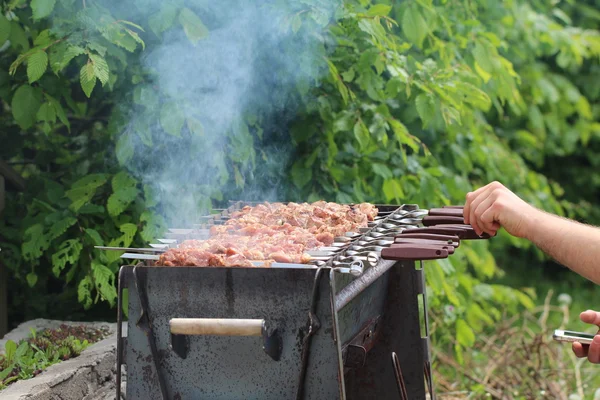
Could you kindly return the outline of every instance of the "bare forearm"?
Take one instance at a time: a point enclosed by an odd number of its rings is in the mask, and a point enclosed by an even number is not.
[[[526,230],[525,237],[558,262],[595,283],[600,284],[600,229],[536,210],[531,219]]]

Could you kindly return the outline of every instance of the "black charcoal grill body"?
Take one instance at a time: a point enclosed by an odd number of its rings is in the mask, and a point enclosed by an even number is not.
[[[426,399],[426,392],[433,396],[430,375],[426,312],[420,316],[418,296],[425,300],[424,272],[411,261],[399,262],[377,259],[375,263],[365,262],[362,276],[341,273],[344,264],[334,263],[342,255],[337,255],[318,265],[296,265],[276,264],[271,268],[203,267],[161,267],[141,264],[121,267],[119,279],[119,305],[126,289],[128,297],[127,333],[118,332],[118,367],[126,365],[126,399],[133,399],[402,399],[400,386],[404,386],[409,399]],[[191,335],[172,334],[170,323],[173,319],[216,319],[263,320],[261,335],[255,336]],[[416,206],[378,206],[381,215],[388,216],[399,210],[418,210]],[[124,317],[119,307],[119,328]]]

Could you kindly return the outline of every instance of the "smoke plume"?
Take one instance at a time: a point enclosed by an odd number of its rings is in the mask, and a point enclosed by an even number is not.
[[[290,161],[290,140],[286,125],[296,112],[308,90],[325,73],[323,33],[337,5],[335,1],[249,1],[245,0],[176,2],[178,6],[159,0],[143,0],[134,11],[145,15],[134,20],[150,20],[153,32],[146,31],[145,38],[152,35],[142,56],[142,77],[134,89],[134,105],[126,105],[128,123],[125,132],[135,149],[130,168],[148,185],[155,189],[169,226],[191,226],[212,205],[226,206],[229,199],[281,201],[288,186],[285,171]],[[161,31],[171,21],[172,27]]]

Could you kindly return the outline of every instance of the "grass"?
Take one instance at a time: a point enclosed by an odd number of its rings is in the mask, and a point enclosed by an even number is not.
[[[599,329],[579,321],[579,313],[588,309],[600,310],[597,286],[572,272],[553,265],[546,269],[528,265],[507,268],[505,276],[495,282],[518,288],[533,287],[538,295],[535,308],[513,315],[508,315],[492,330],[478,337],[471,351],[465,352],[463,364],[457,363],[451,349],[433,349],[435,364],[437,389],[441,399],[556,399],[574,400],[597,399],[596,389],[600,387],[599,367],[590,363],[585,359],[577,359],[571,351],[571,345],[555,342],[551,335],[556,328],[596,333]]]
[[[0,355],[0,390],[17,381],[34,377],[51,365],[78,356],[86,347],[107,337],[109,333],[108,328],[99,329],[82,326],[74,326],[62,325],[57,329],[47,329],[40,332],[32,330],[30,337],[17,343],[10,340],[6,342],[4,355]]]

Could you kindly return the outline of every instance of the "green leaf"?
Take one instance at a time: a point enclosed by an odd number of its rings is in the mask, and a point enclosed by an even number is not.
[[[23,259],[30,261],[37,259],[42,256],[43,252],[48,249],[50,245],[50,241],[44,233],[44,228],[42,224],[34,224],[25,230],[24,235],[24,241],[21,246]]]
[[[162,2],[160,11],[150,17],[148,21],[150,28],[159,38],[163,32],[164,32],[173,26],[175,19],[177,16],[177,8],[167,3]]]
[[[137,33],[129,29],[125,28],[125,30],[131,38],[133,38],[137,43],[141,44],[143,50],[144,48],[145,50],[145,43],[140,37]]]
[[[291,21],[291,27],[293,32],[296,33],[300,30],[302,24],[302,20],[299,14],[295,14]]]
[[[181,130],[184,124],[185,120],[185,116],[178,105],[173,102],[168,102],[163,105],[160,112],[160,121],[161,125],[166,132],[172,135],[177,137],[181,136]]]
[[[382,189],[387,202],[394,201],[398,202],[402,202],[405,195],[403,190],[398,180],[392,179],[386,179],[383,184]]]
[[[110,241],[108,246],[115,247],[128,247],[130,246],[137,231],[137,226],[131,223],[127,223],[120,226],[119,228],[123,235]],[[106,255],[109,264],[119,259],[122,253],[123,252],[108,252]]]
[[[368,129],[364,123],[360,118],[355,124],[353,129],[354,135],[359,144],[359,149],[365,149],[370,141],[370,133]]]
[[[10,35],[9,39],[14,48],[24,51],[27,51],[30,47],[29,41],[27,35],[19,23],[15,21],[11,21]]]
[[[145,203],[147,207],[154,207],[158,204],[157,195],[155,190],[152,186],[145,184],[144,183],[143,188]]]
[[[89,58],[88,61],[81,69],[80,74],[80,80],[81,86],[84,92],[89,99],[93,90],[95,86],[97,78],[95,74],[94,65]]]
[[[415,101],[418,114],[422,121],[424,128],[431,123],[435,117],[435,105],[434,101],[432,97],[426,94],[419,94]]]
[[[46,17],[51,14],[55,6],[56,0],[32,0],[30,5],[32,9],[33,19],[38,20]]]
[[[102,56],[95,54],[90,54],[90,58],[93,66],[93,70],[94,74],[101,82],[103,86],[108,82],[109,78],[109,67],[106,61]]]
[[[406,126],[399,121],[394,119],[390,119],[389,122],[396,137],[399,143],[404,144],[409,146],[413,151],[418,152],[419,148],[418,139],[410,134]]]
[[[91,292],[94,286],[92,280],[89,276],[87,276],[79,282],[77,293],[78,293],[78,300],[84,307],[84,309],[88,309],[92,306],[93,302],[92,296]]]
[[[5,344],[5,354],[7,361],[8,359],[11,364],[15,359],[16,352],[17,348],[17,346],[15,342],[11,340],[7,340]]]
[[[87,44],[87,48],[96,52],[102,57],[105,57],[107,50],[109,49],[98,42],[94,41],[89,41]],[[114,53],[113,55],[113,53],[115,49],[111,47],[111,55],[118,58]]]
[[[380,176],[385,179],[389,179],[393,177],[393,173],[392,172],[387,165],[378,163],[373,163],[371,166],[373,171],[375,174]]]
[[[70,207],[73,211],[77,212],[82,206],[91,201],[98,188],[104,185],[108,179],[107,174],[91,174],[75,182],[70,190],[68,190],[65,194],[72,202]]]
[[[494,69],[492,58],[492,55],[487,46],[487,44],[480,42],[482,41],[477,41],[473,50],[473,55],[477,64],[481,69],[487,73],[493,73]],[[484,76],[481,77],[487,81]]]
[[[372,17],[377,16],[387,16],[391,10],[393,6],[382,4],[376,4],[369,8],[368,12],[367,10],[367,15]]]
[[[63,242],[60,246],[58,251],[52,255],[52,270],[54,275],[58,277],[67,264],[75,264],[78,262],[81,251],[83,247],[79,240],[75,239],[68,239]]]
[[[454,159],[454,165],[457,170],[467,172],[473,170],[473,164],[471,159],[468,153],[460,146],[454,143],[450,147],[451,153]]]
[[[30,348],[29,343],[26,341],[21,341],[16,350],[15,355],[16,360],[26,355]]]
[[[101,237],[99,233],[94,229],[90,228],[86,228],[85,231],[86,235],[90,238],[91,238],[95,246],[102,246],[104,242]]]
[[[20,127],[25,130],[29,128],[34,124],[37,113],[41,105],[41,93],[38,88],[34,88],[26,84],[19,87],[14,94],[11,105],[13,116]]]
[[[28,284],[30,288],[33,288],[37,282],[38,280],[38,276],[33,272],[31,272],[26,275],[26,279]]]
[[[53,240],[57,238],[63,234],[72,226],[77,222],[77,219],[73,217],[66,217],[60,219],[52,225],[48,233],[49,240]]]
[[[530,297],[526,294],[518,290],[514,290],[514,292],[518,299],[521,304],[528,309],[531,309],[535,307],[535,304]]]
[[[136,186],[138,182],[123,170],[113,177],[112,182],[113,193],[112,193],[107,202],[107,210],[110,216],[115,217],[119,216],[135,199],[138,196],[139,192]]]
[[[52,69],[56,74],[61,71],[76,57],[80,55],[85,54],[85,49],[81,47],[77,46],[69,45],[64,46],[69,46],[62,50],[58,48],[55,53],[51,50],[57,48],[57,46],[52,46],[50,53],[50,64]]]
[[[130,135],[124,132],[119,138],[116,143],[115,152],[120,165],[125,165],[133,157],[134,153],[134,147]]]
[[[434,294],[440,295],[443,289],[443,285],[445,278],[442,268],[434,265],[430,268],[425,268],[427,282],[431,287]],[[435,260],[439,264],[440,260]]]
[[[34,44],[35,47],[44,47],[49,45],[55,40],[51,35],[50,29],[46,29],[42,31],[35,37]]]
[[[195,44],[200,40],[208,36],[209,32],[205,25],[204,25],[202,21],[193,11],[188,8],[183,8],[180,12],[179,17],[179,21],[183,28],[186,35],[191,42]]]
[[[456,288],[452,287],[448,282],[447,280],[444,280],[442,284],[444,291],[445,294],[447,298],[450,303],[459,308],[462,304],[456,293]],[[447,261],[445,260],[440,260],[443,261]]]
[[[54,110],[55,114],[62,123],[66,126],[68,131],[70,132],[70,123],[60,102],[53,98],[48,95],[46,95],[48,101],[52,106]]]
[[[201,122],[194,118],[187,118],[186,120],[189,131],[193,134],[199,137],[204,137],[205,133],[204,128]]]
[[[36,115],[36,120],[39,121],[43,122],[54,123],[56,120],[56,113],[55,109],[52,104],[48,102],[44,102],[40,107]]]
[[[162,216],[156,214],[149,211],[144,211],[140,217],[140,221],[144,223],[144,227],[140,233],[141,237],[147,242],[151,242],[162,235],[166,228],[166,223]]]
[[[474,329],[479,331],[483,328],[483,324],[490,326],[494,323],[493,319],[476,303],[472,302],[467,309],[466,317],[467,321]]]
[[[311,181],[312,177],[312,168],[305,168],[302,160],[297,160],[293,165],[291,171],[291,175],[292,181],[296,187],[300,189],[307,185]]]
[[[7,384],[9,383],[5,381],[8,376],[12,374],[14,367],[11,363],[6,363],[9,364],[7,368],[0,370],[0,390],[3,390],[3,384]]]
[[[0,46],[1,46],[9,39],[11,30],[11,24],[5,16],[1,13],[0,14]]]
[[[462,100],[473,105],[475,107],[480,109],[484,111],[488,111],[492,104],[490,97],[483,91],[475,86],[467,82],[458,81],[455,85],[461,96]]]
[[[334,63],[327,59],[327,63],[329,68],[330,76],[337,88],[339,92],[342,97],[344,104],[348,104],[348,99],[353,96],[352,92],[348,90],[341,77]]]
[[[110,303],[113,307],[117,296],[115,285],[115,276],[113,272],[107,267],[103,265],[96,261],[92,261],[91,265],[93,278],[96,289],[102,298]]]
[[[385,42],[387,38],[386,32],[382,26],[380,22],[372,19],[361,19],[358,24],[359,29],[371,35],[381,42]]]
[[[134,90],[134,95],[133,99],[135,104],[144,105],[150,112],[154,113],[158,106],[158,97],[156,91],[149,85],[138,85]]]
[[[475,336],[472,329],[467,324],[464,320],[458,319],[456,322],[456,338],[458,343],[464,347],[468,348],[473,346],[475,342]]]
[[[411,6],[407,7],[402,18],[402,31],[409,41],[421,48],[424,40],[428,33],[428,27],[416,4]]]

